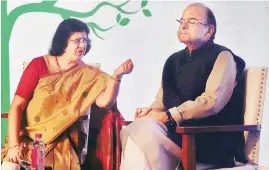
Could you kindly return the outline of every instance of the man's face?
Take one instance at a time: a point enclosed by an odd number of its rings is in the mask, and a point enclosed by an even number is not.
[[[181,18],[180,19],[181,23],[178,30],[178,37],[181,42],[187,45],[191,45],[200,44],[207,41],[210,37],[209,32],[208,34],[209,28],[209,26],[202,24],[203,23],[207,23],[207,10],[204,8],[198,5],[193,5],[195,6],[190,6],[185,9]],[[200,21],[198,22],[188,22],[188,20],[195,21]],[[203,22],[202,23],[198,23],[201,22]]]

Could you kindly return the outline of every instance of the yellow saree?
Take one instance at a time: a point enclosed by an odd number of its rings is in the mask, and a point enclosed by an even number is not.
[[[40,79],[32,97],[26,110],[26,114],[23,116],[22,129],[26,132],[21,138],[21,142],[26,142],[27,146],[23,151],[23,159],[30,160],[31,155],[30,150],[31,146],[31,142],[34,138],[36,133],[42,133],[42,138],[46,145],[45,153],[46,157],[45,164],[52,167],[56,170],[60,169],[73,170],[81,169],[79,155],[81,153],[80,146],[80,128],[81,122],[79,119],[90,107],[95,101],[99,94],[105,90],[107,82],[110,76],[94,67],[87,65],[81,65],[60,74],[49,75]],[[6,152],[2,152],[2,160],[6,158]]]

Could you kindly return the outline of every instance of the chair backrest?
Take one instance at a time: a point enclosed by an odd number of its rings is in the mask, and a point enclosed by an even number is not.
[[[244,70],[245,86],[245,91],[244,112],[245,110],[244,117],[244,125],[262,124],[263,111],[264,101],[265,97],[266,83],[268,68],[266,67],[249,67]],[[244,137],[245,135],[245,153],[247,157],[251,160],[256,163],[258,163],[259,150],[260,136],[260,131],[251,131],[249,132],[245,132]]]

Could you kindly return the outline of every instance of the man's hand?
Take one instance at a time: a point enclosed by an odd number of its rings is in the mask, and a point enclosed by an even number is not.
[[[135,116],[136,114],[136,119],[139,118],[152,118],[157,120],[165,124],[167,122],[168,118],[166,112],[161,109],[156,109],[144,107],[145,108],[137,108],[136,111]]]
[[[135,119],[143,117],[149,113],[149,112],[153,109],[148,107],[144,107],[142,108],[137,108],[135,114]]]
[[[165,124],[166,122],[167,124],[168,118],[167,113],[165,111],[153,109],[154,110],[152,110],[146,115],[144,117],[152,118],[157,120]]]

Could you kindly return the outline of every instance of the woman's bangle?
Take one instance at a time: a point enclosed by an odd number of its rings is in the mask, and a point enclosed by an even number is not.
[[[116,78],[112,76],[112,79],[118,82],[121,82],[121,79]]]
[[[8,148],[8,150],[12,149],[20,145],[18,144],[17,144],[13,146]]]
[[[116,81],[121,82],[121,80],[122,76],[115,75],[117,76],[113,77],[115,76],[112,76],[112,79]]]

